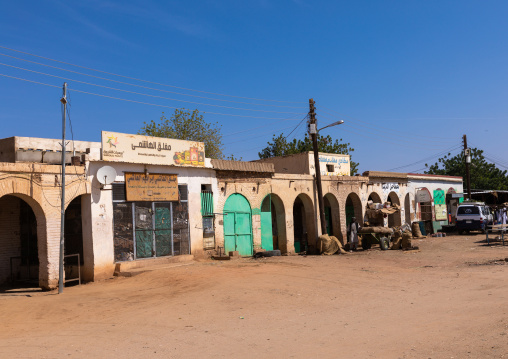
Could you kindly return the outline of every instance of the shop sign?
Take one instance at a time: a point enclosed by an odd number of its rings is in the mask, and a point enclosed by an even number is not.
[[[199,167],[205,167],[205,151],[203,142],[198,142],[147,136],[126,134],[104,131],[102,131],[102,161],[138,163],[160,165],[188,166]]]
[[[161,174],[129,173],[125,173],[126,195],[126,201],[179,201],[177,174]]]
[[[321,174],[323,176],[350,176],[350,160],[349,155],[327,155],[319,154],[319,159]]]
[[[382,183],[382,189],[384,194],[389,194],[390,192],[394,192],[398,194],[400,188],[399,183]]]
[[[418,190],[416,196],[416,198],[417,202],[431,202],[430,193],[426,190]]]

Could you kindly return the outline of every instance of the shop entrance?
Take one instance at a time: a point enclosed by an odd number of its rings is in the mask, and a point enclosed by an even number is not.
[[[171,203],[141,202],[135,202],[135,220],[136,258],[146,258],[155,256],[159,257],[172,255],[173,251],[171,237]]]
[[[252,231],[252,216],[250,204],[245,197],[240,194],[236,193],[229,196],[224,207],[224,240],[225,252],[234,251],[238,251],[241,256],[252,256],[253,252]]]
[[[8,283],[12,285],[37,285],[39,278],[39,266],[38,247],[37,224],[36,215],[28,203],[15,196],[7,195],[0,198],[0,285]]]

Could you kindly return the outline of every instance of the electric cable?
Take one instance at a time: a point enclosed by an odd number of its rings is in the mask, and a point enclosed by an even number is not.
[[[342,128],[343,131],[348,132],[371,139],[376,140],[374,141],[382,142],[385,146],[389,145],[396,146],[400,146],[406,148],[412,148],[421,150],[423,148],[420,146],[412,146],[398,142],[399,141],[388,142],[378,137],[366,135],[364,133],[355,131],[350,129]],[[441,151],[445,148],[441,147],[432,147],[426,146],[426,149],[430,149],[441,150]],[[352,126],[347,126],[350,127]]]
[[[446,153],[450,153],[460,148],[460,145],[457,145],[444,151],[442,151],[431,156],[425,158],[418,161],[413,162],[409,164],[397,167],[387,170],[387,172],[389,172],[412,166],[419,163],[429,161],[437,157],[439,157],[445,155]]]
[[[374,128],[379,131],[384,132],[390,133],[394,132],[398,132],[407,136],[413,136],[414,138],[414,135],[404,131],[383,128],[379,126],[376,126],[366,121],[361,120],[347,115],[342,114],[334,110],[321,106],[319,107],[322,108],[327,109],[337,114],[335,116],[339,115],[339,118],[343,119],[347,119],[364,123]],[[449,137],[446,138],[442,137],[437,137],[433,136],[434,140],[435,139],[449,140]],[[332,114],[326,111],[322,111],[328,114],[333,116]],[[434,141],[430,140],[427,142],[438,142]]]
[[[414,142],[420,143],[424,145],[428,145],[428,143],[443,143],[444,141],[427,140],[423,140],[419,137],[412,135],[403,134],[405,139],[398,139],[398,141],[408,142],[411,143],[416,143]],[[394,136],[400,137],[401,135],[394,133],[395,130],[378,129],[372,126],[364,125],[359,123],[355,124],[362,127],[371,129],[371,131],[361,129],[366,132],[376,134],[376,135],[380,132],[384,132]],[[326,118],[331,121],[334,121],[326,116],[320,115],[321,118]],[[353,127],[347,122],[343,124],[346,126]],[[341,119],[332,115],[336,119]],[[408,140],[410,136],[413,140]],[[450,138],[447,140],[451,142]],[[404,133],[400,131],[396,132]]]
[[[40,82],[35,81],[22,78],[12,76],[3,74],[0,73],[0,76],[4,76],[5,77],[19,80],[33,83],[47,86],[59,88],[60,90],[61,86],[53,85]]]
[[[7,64],[0,63],[0,65],[5,66],[46,76],[53,77],[65,80],[71,82],[75,82],[87,85],[99,87],[111,90],[119,91],[137,95],[139,95],[168,100],[188,103],[197,105],[208,106],[237,110],[250,111],[270,113],[285,114],[301,114],[297,112],[290,112],[274,111],[257,109],[241,108],[211,104],[194,102],[192,101],[182,100],[160,96],[131,91],[112,87],[96,84],[78,80],[60,76],[50,74],[28,69]]]
[[[100,70],[70,63],[26,52],[6,47],[0,45],[0,48],[19,53],[59,63],[88,70],[128,79],[167,87],[175,88],[183,90],[209,94],[220,96],[245,99],[251,100],[271,102],[288,103],[300,104],[300,102],[293,101],[277,100],[264,99],[245,97],[217,93],[175,86],[136,78]]]
[[[74,92],[77,92],[101,97],[134,103],[154,106],[159,107],[175,109],[178,109],[178,107],[149,103],[140,101],[132,100],[111,96],[100,94],[79,90],[73,89]],[[220,113],[205,111],[203,111],[203,113],[225,116],[239,117],[246,118],[262,119],[277,120],[285,120],[281,118],[264,117],[258,116],[239,115],[233,114]],[[299,120],[297,119],[286,119],[289,120]]]
[[[298,127],[302,124],[304,120],[308,118],[308,115],[306,115],[297,125],[286,137],[285,135],[285,139],[287,139]]]

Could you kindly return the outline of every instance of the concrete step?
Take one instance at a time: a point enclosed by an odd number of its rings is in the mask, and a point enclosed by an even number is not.
[[[195,264],[193,255],[178,255],[178,256],[141,259],[133,261],[116,263],[114,275],[117,276],[121,276],[130,277],[149,271],[174,267],[185,265]]]

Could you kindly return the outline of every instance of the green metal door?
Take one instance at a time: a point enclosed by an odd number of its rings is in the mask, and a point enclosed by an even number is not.
[[[250,205],[246,198],[240,194],[234,194],[230,195],[224,206],[224,228],[225,248],[226,254],[230,251],[238,251],[241,256],[250,256],[253,254],[252,233],[252,217]]]
[[[331,213],[331,207],[324,207],[325,211],[326,230],[328,235],[331,235],[332,233]]]
[[[272,222],[271,201],[271,197],[269,194],[264,200],[261,207],[260,219],[261,221],[261,247],[266,250],[273,250],[273,239]]]
[[[351,222],[352,217],[355,217],[355,213],[354,206],[352,205],[346,205],[346,225],[349,225]]]
[[[172,255],[171,232],[171,207],[170,203],[155,203],[155,234],[156,256],[167,256]]]
[[[136,258],[145,258],[153,256],[153,234],[152,225],[153,227],[152,218],[153,213],[152,210],[152,202],[137,202],[135,205],[135,225],[136,247]]]

